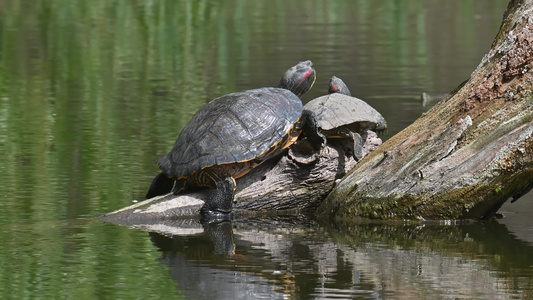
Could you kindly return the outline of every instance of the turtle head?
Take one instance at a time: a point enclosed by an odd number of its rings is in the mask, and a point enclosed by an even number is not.
[[[343,94],[348,96],[352,96],[348,88],[344,82],[339,78],[335,76],[332,76],[329,86],[329,94],[338,93]]]
[[[278,87],[289,90],[295,94],[299,97],[306,93],[313,85],[315,81],[316,77],[316,73],[312,66],[312,62],[309,60],[300,62],[296,65],[288,69],[284,74],[282,78]]]

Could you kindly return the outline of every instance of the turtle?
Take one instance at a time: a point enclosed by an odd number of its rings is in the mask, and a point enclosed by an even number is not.
[[[279,154],[296,141],[302,132],[315,145],[325,144],[326,140],[325,136],[319,132],[314,114],[304,109],[300,97],[312,87],[315,81],[316,73],[311,60],[300,62],[286,71],[282,77],[278,87],[265,87],[228,94],[212,100],[194,114],[192,118],[181,131],[171,151],[157,160],[161,173],[155,177],[145,197],[150,198],[172,192],[177,194],[191,186],[215,188],[215,191],[200,209],[201,216],[210,220],[224,220],[230,218],[236,185],[235,178],[239,178],[265,161]]]
[[[332,76],[328,90],[329,94],[309,101],[304,107],[304,110],[308,110],[314,113],[321,132],[328,138],[346,138],[353,141],[354,147],[353,155],[356,162],[362,158],[362,152],[367,130],[371,130],[380,132],[386,129],[387,123],[381,114],[363,100],[353,97],[345,83],[338,77]]]

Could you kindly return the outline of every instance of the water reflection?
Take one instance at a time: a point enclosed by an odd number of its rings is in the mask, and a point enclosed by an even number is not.
[[[432,299],[445,297],[458,298],[526,298],[533,295],[531,290],[533,270],[533,246],[515,238],[505,226],[495,221],[480,222],[456,226],[434,225],[359,225],[348,229],[324,228],[310,221],[295,224],[294,220],[271,219],[206,225],[203,229],[197,224],[198,233],[191,235],[177,235],[185,228],[190,231],[191,223],[181,229],[178,221],[168,227],[166,234],[151,232],[150,236],[152,243],[162,251],[160,262],[169,267],[170,275],[185,296],[197,299],[239,299],[282,298],[297,294],[301,298],[346,298],[376,299],[389,297],[398,298]]]

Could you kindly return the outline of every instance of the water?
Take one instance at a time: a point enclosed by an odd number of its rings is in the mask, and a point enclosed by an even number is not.
[[[141,199],[157,170],[154,161],[170,149],[179,131],[196,110],[215,97],[243,89],[277,85],[283,71],[300,60],[312,59],[318,74],[316,85],[303,99],[307,101],[325,93],[330,76],[342,77],[356,96],[366,100],[383,114],[390,126],[385,139],[402,130],[431,106],[421,106],[420,93],[445,94],[467,79],[489,47],[499,27],[507,0],[425,1],[123,1],[13,0],[0,3],[0,243],[0,297],[4,299],[222,299],[250,298],[334,299],[345,298],[378,299],[426,298],[521,299],[533,297],[533,225],[529,217],[533,210],[531,194],[502,208],[505,217],[497,221],[458,225],[395,226],[364,225],[341,229],[304,220],[260,220],[217,228],[193,228],[172,238],[100,222],[94,217],[130,205],[134,199]]]

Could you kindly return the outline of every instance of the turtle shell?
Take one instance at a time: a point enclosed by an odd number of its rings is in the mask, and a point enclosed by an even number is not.
[[[188,177],[196,171],[212,166],[250,161],[260,156],[278,143],[288,141],[283,138],[289,134],[293,126],[299,119],[302,113],[303,105],[299,97],[286,89],[276,88],[262,88],[229,94],[213,100],[199,110],[185,126],[182,130],[171,152],[158,160],[161,170],[168,176],[178,179]],[[277,154],[268,152],[267,156]],[[260,157],[265,160],[270,157]]]
[[[303,108],[311,111],[315,114],[319,127],[324,130],[329,130],[340,127],[355,124],[362,130],[368,130],[381,131],[387,128],[386,121],[380,113],[364,101],[354,97],[338,93],[333,93],[311,100]]]

